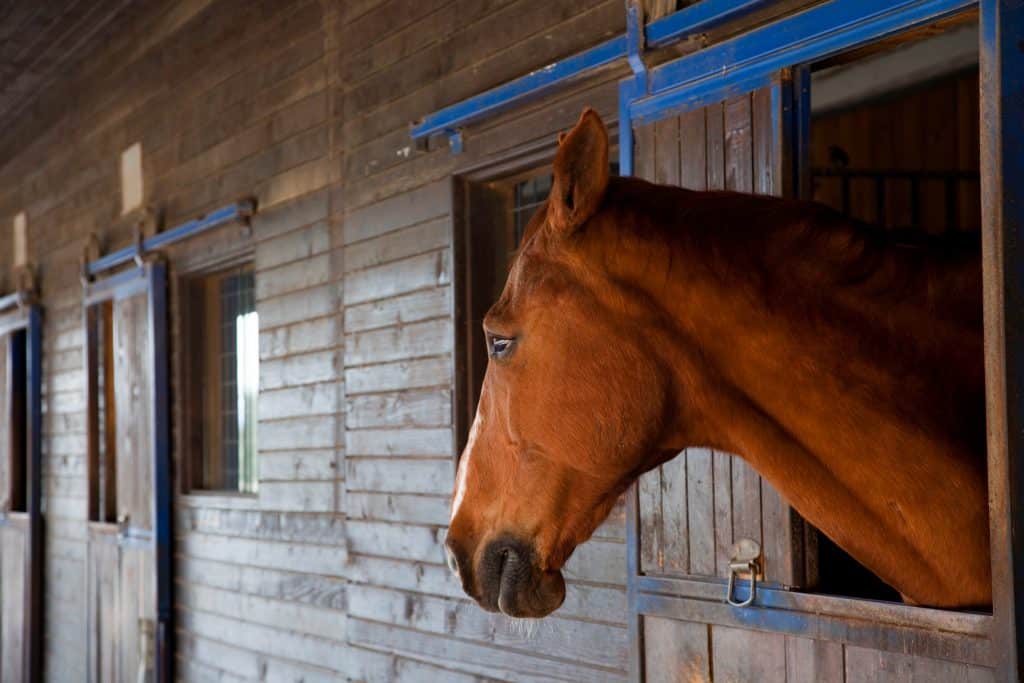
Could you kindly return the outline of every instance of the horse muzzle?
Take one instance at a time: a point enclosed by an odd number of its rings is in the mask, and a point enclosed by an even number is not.
[[[485,547],[475,572],[475,583],[466,568],[465,557],[448,545],[449,563],[461,580],[465,591],[485,610],[522,618],[540,618],[554,612],[565,600],[565,583],[560,571],[542,571],[538,566],[535,553],[529,544],[510,536],[503,536],[488,543]]]

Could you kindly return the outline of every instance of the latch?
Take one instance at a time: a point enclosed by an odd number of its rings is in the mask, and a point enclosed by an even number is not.
[[[726,600],[729,604],[736,607],[745,607],[750,605],[755,601],[758,576],[761,572],[760,562],[761,550],[759,543],[750,539],[741,539],[732,546],[730,558]],[[748,597],[741,602],[734,597],[737,579],[743,579],[742,575],[749,575],[750,588]]]

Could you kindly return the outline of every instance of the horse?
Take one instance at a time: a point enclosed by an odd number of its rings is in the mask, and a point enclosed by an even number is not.
[[[561,569],[576,547],[588,538],[636,478],[691,446],[738,453],[805,518],[912,604],[946,608],[976,607],[991,604],[981,317],[980,255],[976,241],[898,235],[850,220],[817,203],[728,192],[701,192],[609,175],[609,134],[597,113],[587,108],[569,133],[559,135],[550,196],[528,225],[501,294],[483,320],[489,358],[477,411],[457,469],[445,552],[466,593],[483,608],[516,617],[544,617],[560,607],[566,594]]]

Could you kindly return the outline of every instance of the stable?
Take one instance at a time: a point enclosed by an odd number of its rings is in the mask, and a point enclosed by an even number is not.
[[[401,0],[118,3],[84,12],[73,3],[15,1],[0,23],[0,457],[0,681],[484,681],[707,681],[1018,680],[1024,665],[1024,621],[1021,483],[1021,207],[1024,8],[1008,0],[494,0]],[[548,196],[557,133],[570,127],[586,105],[601,112],[618,152],[611,172],[697,189],[723,189],[816,199],[847,215],[897,230],[982,232],[993,605],[991,612],[912,607],[803,519],[738,456],[694,448],[644,476],[566,565],[567,601],[553,616],[528,627],[478,609],[449,572],[443,551],[456,461],[469,433],[487,360],[479,321],[497,295],[529,218]]]

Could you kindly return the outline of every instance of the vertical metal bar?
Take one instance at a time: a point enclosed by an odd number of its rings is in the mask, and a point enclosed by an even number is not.
[[[811,122],[810,68],[806,66],[794,67],[792,79],[793,114],[795,138],[793,142],[795,157],[793,161],[793,172],[795,176],[795,197],[810,200],[813,196],[813,181],[810,162]]]
[[[1024,204],[1018,196],[1024,184],[1024,68],[1024,3],[1020,0],[980,0],[980,66],[982,250],[984,294],[985,350],[990,517],[993,585],[993,650],[997,681],[1019,680],[1024,649]]]
[[[161,262],[149,263],[148,307],[150,316],[149,335],[150,359],[152,363],[152,391],[151,402],[153,433],[153,517],[154,521],[157,617],[155,654],[157,683],[171,683],[173,671],[173,584],[171,511],[172,495],[170,449],[169,400],[167,337],[167,321],[166,268]]]
[[[634,175],[634,168],[633,149],[634,145],[633,128],[630,108],[636,93],[636,82],[632,79],[624,79],[619,85],[619,119],[618,124],[619,130],[618,134],[619,140],[619,174],[626,177]]]
[[[44,536],[41,502],[43,490],[42,483],[42,316],[39,306],[31,306],[28,310],[28,322],[26,330],[27,398],[28,402],[27,477],[28,486],[27,497],[29,555],[27,559],[31,570],[26,576],[25,598],[26,638],[26,679],[34,683],[42,681],[42,639],[43,635],[42,582],[44,574],[43,540]]]

